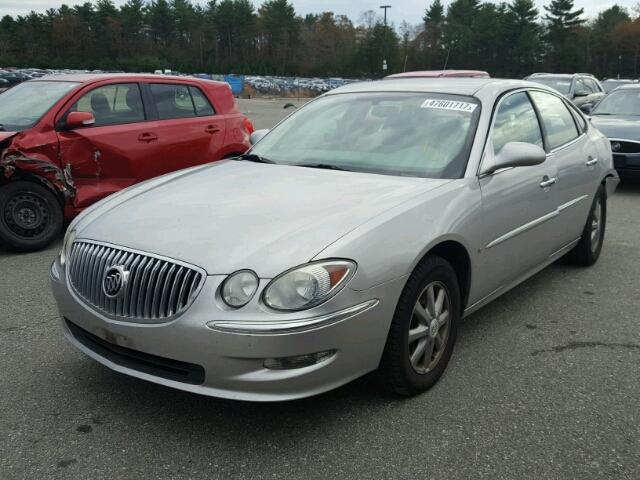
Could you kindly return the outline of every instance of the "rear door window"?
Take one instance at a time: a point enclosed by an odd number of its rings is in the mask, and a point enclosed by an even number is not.
[[[577,138],[579,133],[573,116],[560,98],[550,94],[538,91],[532,91],[530,94],[538,109],[548,138],[549,148],[554,149],[559,147]]]
[[[158,113],[159,119],[163,120],[168,119],[191,118],[196,116],[195,108],[187,85],[167,84],[151,84],[150,87],[153,99]]]
[[[529,99],[528,95],[524,92],[519,92],[511,95],[505,98],[501,103],[495,117],[492,138],[493,145],[495,154],[498,154],[507,143],[512,142],[522,142],[534,144],[544,148],[543,140],[540,126],[534,109]]]
[[[140,89],[138,83],[129,83],[125,84],[112,84],[99,87],[89,92],[79,99],[77,103],[72,107],[71,111],[89,112],[93,114],[95,118],[95,126],[132,123],[144,121],[146,117],[142,100]]]
[[[214,109],[209,101],[199,88],[191,86],[189,88],[195,108],[197,116],[205,116],[214,115],[215,113]]]

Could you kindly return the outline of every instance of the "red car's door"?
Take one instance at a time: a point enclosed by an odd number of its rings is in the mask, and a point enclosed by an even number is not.
[[[168,172],[170,168],[163,160],[158,147],[158,136],[155,130],[156,122],[148,121],[149,117],[142,100],[142,92],[139,83],[114,83],[99,86],[82,95],[66,113],[73,111],[91,112],[95,118],[95,125],[77,129],[58,132],[62,165],[70,167],[70,174],[76,187],[75,207],[82,208],[91,204],[100,199],[140,181]]]
[[[154,130],[158,136],[158,144],[162,149],[163,161],[167,163],[171,170],[176,170],[214,161],[220,159],[225,137],[225,116],[217,115],[211,103],[200,89],[194,85],[171,83],[150,83],[148,87],[149,96],[157,117],[157,126]]]

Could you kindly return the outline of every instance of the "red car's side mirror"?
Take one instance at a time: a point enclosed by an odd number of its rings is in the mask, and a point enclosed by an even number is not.
[[[93,114],[89,112],[70,112],[67,117],[65,126],[66,125],[67,129],[73,129],[91,126],[95,124],[95,118]]]

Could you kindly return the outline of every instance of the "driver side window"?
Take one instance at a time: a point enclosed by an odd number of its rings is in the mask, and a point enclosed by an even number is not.
[[[95,118],[95,126],[132,123],[145,121],[145,114],[143,104],[139,87],[137,83],[131,83],[129,84],[112,84],[96,88],[92,90],[79,99],[77,103],[72,107],[71,111],[88,112],[93,114]]]
[[[541,130],[537,116],[528,96],[525,92],[519,92],[506,97],[501,103],[495,117],[492,135],[492,141],[495,155],[497,155],[508,142],[521,142],[534,144],[542,148],[544,148]]]

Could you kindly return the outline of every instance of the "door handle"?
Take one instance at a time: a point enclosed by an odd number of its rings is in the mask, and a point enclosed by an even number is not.
[[[143,133],[138,136],[138,140],[143,142],[147,142],[148,143],[157,140],[158,138],[155,134],[151,133]]]
[[[206,132],[212,134],[220,132],[222,130],[216,125],[208,125],[205,129]]]
[[[553,185],[557,182],[557,177],[549,178],[545,176],[540,184],[540,187],[543,188],[547,188]]]
[[[586,163],[587,168],[588,167],[593,166],[597,164],[599,160],[598,158],[590,157]]]

